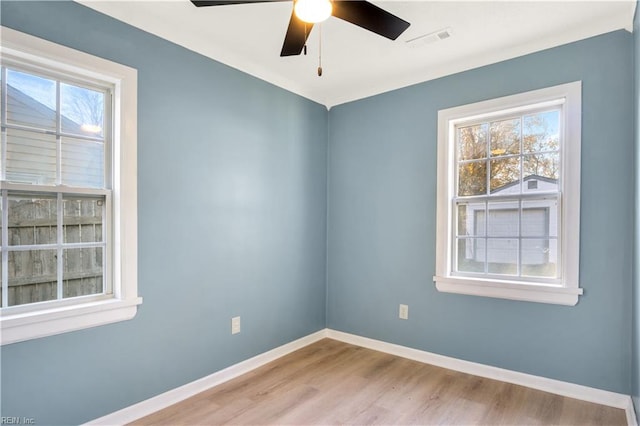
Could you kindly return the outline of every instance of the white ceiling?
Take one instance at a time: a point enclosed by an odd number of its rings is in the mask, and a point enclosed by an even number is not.
[[[319,30],[315,26],[308,40],[308,55],[280,58],[279,54],[292,10],[292,2],[263,3],[196,8],[189,0],[129,0],[76,0],[82,4],[182,46],[329,107],[417,83],[623,28],[631,31],[636,2],[632,0],[578,1],[401,1],[393,0],[372,2],[409,22],[411,26],[394,42],[346,22],[332,17],[322,24],[322,53],[323,77],[317,77]],[[410,48],[405,41],[449,27],[453,37],[438,42]]]

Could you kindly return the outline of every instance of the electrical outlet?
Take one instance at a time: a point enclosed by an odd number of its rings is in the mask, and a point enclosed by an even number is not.
[[[408,305],[402,304],[400,304],[399,307],[399,318],[402,319],[407,320],[408,318],[408,309],[409,311]]]
[[[233,317],[231,321],[231,332],[232,334],[236,334],[240,333],[241,329],[241,321],[240,316],[236,316],[238,317]]]

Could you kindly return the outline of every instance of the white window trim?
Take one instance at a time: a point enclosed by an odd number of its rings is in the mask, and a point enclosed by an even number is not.
[[[112,192],[113,200],[113,256],[111,270],[113,274],[113,295],[98,301],[95,297],[70,299],[60,304],[41,304],[42,309],[21,311],[0,315],[0,337],[2,345],[78,330],[130,319],[136,315],[138,305],[142,303],[142,298],[138,296],[137,279],[137,73],[135,69],[75,50],[4,27],[0,27],[0,60],[25,61],[58,71],[84,75],[114,84],[113,149],[112,167],[114,176]]]
[[[574,306],[583,292],[579,285],[580,188],[581,118],[581,81],[561,85],[467,105],[440,110],[438,114],[438,131],[436,272],[434,279],[437,289],[442,292]],[[451,270],[453,213],[451,200],[454,194],[455,170],[453,163],[455,152],[455,126],[457,122],[488,117],[507,111],[516,112],[528,109],[532,105],[557,104],[557,99],[564,99],[563,107],[565,116],[564,142],[561,148],[562,176],[563,187],[561,196],[562,208],[562,246],[561,251],[562,279],[560,284],[537,283],[526,281],[463,277],[453,275]]]

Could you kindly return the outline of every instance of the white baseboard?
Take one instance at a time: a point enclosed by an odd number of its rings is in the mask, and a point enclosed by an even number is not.
[[[128,407],[86,423],[86,425],[123,425],[134,421],[186,399],[199,393],[251,371],[272,361],[327,337],[327,330],[324,329],[236,364],[205,377],[189,383]]]
[[[630,396],[629,401],[627,406],[625,410],[627,419],[627,424],[630,426],[638,426],[638,422],[637,420],[633,402],[633,401]]]
[[[129,423],[160,410],[230,380],[295,351],[327,337],[336,340],[379,351],[433,365],[469,374],[528,387],[563,396],[618,408],[625,410],[628,426],[638,426],[631,396],[575,384],[462,360],[372,339],[329,329],[324,329],[234,365],[215,373],[118,411],[88,422],[86,425],[119,425]]]
[[[333,339],[406,358],[429,364],[465,373],[519,385],[559,395],[618,408],[626,410],[630,401],[630,396],[580,385],[514,371],[458,359],[359,336],[333,330],[328,330],[328,337]]]

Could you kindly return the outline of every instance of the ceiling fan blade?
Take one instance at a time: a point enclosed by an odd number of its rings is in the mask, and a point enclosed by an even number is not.
[[[333,11],[332,15],[380,35],[389,39],[394,40],[410,26],[410,23],[382,9],[367,1],[357,0],[333,0]]]
[[[280,56],[290,56],[299,55],[303,49],[310,32],[314,24],[302,22],[293,11],[285,37]]]
[[[231,5],[240,4],[262,3],[269,2],[273,2],[292,1],[290,0],[221,0],[217,1],[205,0],[190,0],[196,7],[215,6]]]

